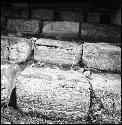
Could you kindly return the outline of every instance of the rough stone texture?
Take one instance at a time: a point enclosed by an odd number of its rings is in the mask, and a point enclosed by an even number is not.
[[[87,13],[87,23],[100,23],[100,13],[89,13],[91,12]]]
[[[8,37],[9,45],[10,43],[9,52],[10,50],[9,59],[10,59],[9,62],[14,63],[20,63],[26,61],[29,57],[30,56],[33,45],[33,43],[32,39],[28,39],[19,37]]]
[[[50,9],[35,9],[31,11],[33,12],[32,13],[31,17],[34,19],[48,20],[52,20],[53,18],[53,11]]]
[[[82,60],[85,65],[89,68],[97,69],[99,70],[112,71],[116,72],[114,71],[121,71],[121,48],[116,46],[111,45],[108,43],[84,43],[83,46],[83,53]]]
[[[2,64],[1,67],[1,103],[6,101],[7,103],[9,101],[10,97],[12,91],[15,86],[16,77],[18,76],[21,71],[19,65],[7,64]]]
[[[36,42],[36,44],[34,50],[34,59],[37,61],[44,62],[48,62],[62,64],[66,64],[73,65],[78,64],[79,60],[80,62],[82,51],[82,46],[78,44],[69,42],[67,41],[61,41],[57,40],[47,39],[41,38],[43,39],[38,39]]]
[[[46,37],[52,37],[67,38],[76,38],[78,37],[79,29],[79,23],[71,22],[63,21],[65,22],[57,21],[58,22],[52,21],[47,21],[42,25],[44,25],[42,31],[42,35]]]
[[[120,42],[121,40],[121,26],[111,25],[98,24],[88,23],[82,23],[81,32],[81,39],[86,40],[93,42],[93,41],[102,42],[100,41],[105,42],[114,42],[112,43]]]
[[[82,13],[78,12],[68,11],[59,11],[61,18],[62,21],[68,21],[81,22],[83,21],[83,17]]]
[[[9,45],[7,36],[1,36],[1,62],[7,62],[8,61],[9,53]]]
[[[99,97],[100,97],[101,100],[105,109],[107,109],[109,113],[114,115],[117,117],[115,118],[120,117],[121,117],[121,76],[117,74],[101,73],[97,74],[93,73],[91,76],[91,83],[96,96]]]
[[[72,118],[74,119],[79,116],[83,118],[86,114],[89,108],[90,100],[90,95],[89,88],[90,86],[87,80],[79,73],[75,71],[67,70],[69,71],[64,71],[59,69],[43,68],[38,68],[30,66],[23,71],[17,79],[18,79],[17,86],[16,85],[17,92],[16,90],[17,96],[17,103],[19,107],[23,112],[27,112],[32,111],[32,112],[36,111],[45,115],[52,118],[67,118],[65,119]]]
[[[31,20],[27,19],[29,20],[21,19],[9,19],[7,23],[7,28],[8,32],[26,34],[34,35],[38,34],[40,29],[39,28],[39,22],[41,21],[37,20]]]

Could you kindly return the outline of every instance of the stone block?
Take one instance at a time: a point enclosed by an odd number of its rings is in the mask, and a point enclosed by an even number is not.
[[[61,10],[63,11],[59,11],[60,15],[62,21],[68,21],[81,22],[83,21],[83,17],[82,13],[78,12],[69,11],[65,11]]]
[[[121,42],[121,26],[111,25],[98,24],[90,23],[82,23],[81,30],[81,39],[84,40],[94,42],[111,42],[115,43],[117,42]]]
[[[113,45],[111,45],[108,43],[84,43],[83,46],[83,53],[82,60],[85,65],[89,68],[93,68],[94,69],[107,71],[118,72],[116,71],[121,72],[121,48]]]
[[[66,119],[70,118],[75,119],[79,117],[83,118],[87,113],[89,109],[90,101],[90,95],[89,88],[90,86],[87,80],[79,73],[75,71],[71,71],[71,70],[66,71],[58,69],[52,69],[48,67],[46,68],[40,68],[29,66],[29,67],[25,69],[17,79],[18,79],[17,86],[16,85],[17,91],[17,103],[20,109],[25,112],[29,112],[29,111],[33,112],[37,112],[47,116],[51,118],[57,118]]]
[[[43,23],[42,34],[43,36],[48,37],[64,38],[76,38],[78,37],[79,29],[79,23],[64,21],[65,22],[58,21],[54,22],[56,21],[47,21]]]
[[[53,18],[53,11],[50,9],[33,9],[32,12],[32,16],[31,14],[32,18],[32,19],[36,19],[45,20],[52,20]]]
[[[8,40],[10,45],[9,50],[10,54],[9,52],[9,62],[14,63],[20,63],[25,61],[30,57],[32,48],[33,48],[33,40],[32,39],[28,39],[19,37],[9,37]]]
[[[70,65],[74,65],[78,64],[79,60],[80,61],[82,53],[82,45],[77,44],[72,42],[66,41],[62,41],[49,39],[41,38],[36,41],[36,44],[34,50],[34,58],[36,61],[43,62],[54,63],[63,65],[65,64]]]
[[[37,20],[35,20],[27,19],[29,20],[25,19],[9,19],[7,23],[7,28],[8,32],[25,34],[35,35],[39,33],[40,29],[39,26],[39,22],[41,21]]]
[[[116,116],[116,120],[121,118],[121,75],[117,74],[104,73],[100,73],[96,74],[94,72],[91,76],[91,83],[96,96],[97,97],[99,97],[106,111],[107,115],[110,115],[114,117],[115,118]]]
[[[91,12],[87,13],[87,23],[98,23],[99,25],[100,21],[100,13],[89,13]]]

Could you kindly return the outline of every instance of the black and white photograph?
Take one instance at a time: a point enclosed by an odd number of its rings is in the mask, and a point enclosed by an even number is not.
[[[1,124],[82,124],[121,124],[121,0],[22,0],[2,0],[1,3]]]

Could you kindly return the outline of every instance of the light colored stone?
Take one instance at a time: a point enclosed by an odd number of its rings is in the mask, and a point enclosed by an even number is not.
[[[30,56],[33,45],[33,43],[32,39],[28,39],[19,37],[8,37],[8,40],[10,44],[9,50],[10,54],[9,52],[9,57],[10,61],[8,62],[15,63],[20,63],[26,61],[29,57]]]
[[[55,117],[59,117],[66,118],[73,115],[81,117],[84,117],[88,111],[90,103],[90,95],[89,88],[90,86],[87,80],[79,73],[75,71],[64,71],[59,69],[43,68],[38,68],[30,66],[25,69],[17,79],[18,79],[17,86],[16,85],[17,93],[17,103],[20,109],[21,109],[25,112],[34,111],[44,114],[50,117],[54,116]]]
[[[10,96],[12,91],[15,86],[16,78],[20,73],[21,71],[19,65],[9,64],[2,64],[1,67],[1,102],[6,101],[8,104],[9,99],[10,101]]]
[[[49,39],[41,38],[36,41],[36,44],[34,50],[34,59],[37,61],[44,62],[48,62],[60,64],[66,64],[73,65],[78,64],[79,60],[80,62],[82,51],[82,45],[77,44],[74,42],[62,41]]]
[[[52,20],[53,18],[53,11],[50,9],[33,9],[32,11],[32,15],[31,15],[33,19],[37,19],[46,20]]]
[[[100,98],[103,104],[104,108],[108,110],[110,112],[114,114],[112,115],[118,115],[118,117],[121,113],[121,76],[117,74],[101,73],[97,74],[93,73],[91,76],[91,83],[96,96]]]
[[[114,72],[117,71],[121,71],[121,48],[113,45],[111,45],[108,43],[84,43],[83,46],[83,53],[82,60],[85,65],[89,68],[97,69],[99,70],[114,71]]]
[[[39,28],[39,22],[41,21],[37,20],[33,20],[29,19],[28,20],[22,19],[9,19],[7,23],[7,28],[8,32],[20,33],[25,34],[35,35],[38,34],[40,29]]]
[[[59,21],[54,22],[56,21],[45,21],[43,25],[44,25],[42,31],[42,35],[44,35],[46,37],[52,37],[67,38],[76,38],[78,37],[79,29],[79,23],[64,21],[65,22]]]

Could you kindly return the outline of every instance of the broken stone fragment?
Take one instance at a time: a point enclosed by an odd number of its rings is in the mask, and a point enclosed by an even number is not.
[[[29,57],[31,53],[32,47],[33,49],[33,44],[34,44],[32,39],[29,39],[17,37],[10,37],[8,38],[10,45],[9,50],[10,52],[9,57],[10,61],[8,62],[15,63],[20,63],[26,61]]]
[[[8,103],[9,102],[11,93],[14,87],[15,87],[16,77],[20,74],[21,70],[19,66],[20,65],[10,64],[2,64],[1,67],[1,103],[4,102]]]

